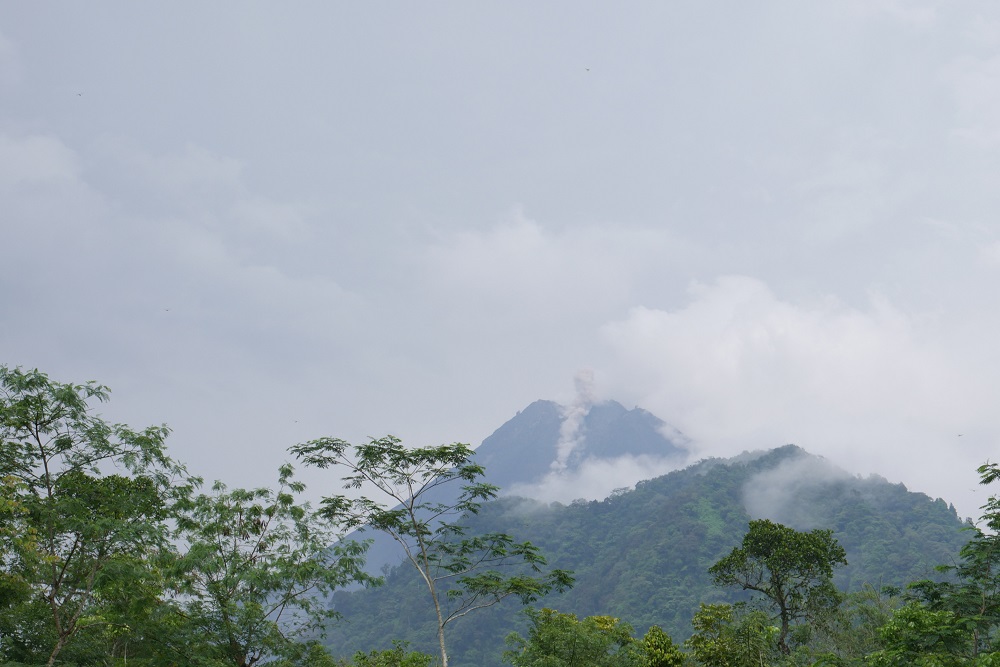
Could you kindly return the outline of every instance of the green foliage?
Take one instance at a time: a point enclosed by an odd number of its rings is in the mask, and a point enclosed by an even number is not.
[[[1000,653],[994,651],[996,629],[1000,623],[1000,545],[994,532],[1000,527],[1000,503],[994,495],[984,506],[982,520],[989,532],[970,526],[972,537],[962,549],[958,563],[937,568],[949,576],[944,581],[922,580],[910,584],[908,595],[915,600],[897,609],[878,629],[878,649],[868,652],[863,662],[870,667],[900,667],[904,665],[935,667],[981,666],[1000,664]],[[990,484],[1000,477],[1000,468],[988,463],[979,468],[982,484]],[[874,626],[876,618],[871,618],[869,628]]]
[[[838,665],[859,664],[864,657],[885,647],[883,637],[880,631],[893,617],[894,612],[904,603],[899,589],[894,587],[865,585],[859,590],[847,594],[844,601],[837,610],[814,625],[802,627],[807,636],[796,653],[823,657],[821,664]]]
[[[958,667],[969,664],[968,658],[971,654],[972,636],[969,625],[949,611],[933,611],[917,603],[911,603],[895,611],[892,619],[880,629],[880,634],[885,648],[869,655],[865,662],[872,667]]]
[[[510,649],[504,652],[504,660],[517,667],[575,667],[581,665],[592,667],[640,667],[643,663],[643,645],[632,638],[632,627],[616,618],[605,616],[592,616],[579,620],[576,615],[563,613],[546,608],[540,610],[528,609],[524,611],[530,622],[527,639],[516,633],[511,634],[506,641]]]
[[[177,582],[177,603],[190,626],[195,645],[209,647],[208,656],[239,667],[280,657],[288,658],[300,650],[300,642],[322,629],[324,622],[335,615],[324,600],[334,589],[351,582],[372,582],[361,570],[365,546],[354,542],[341,542],[330,548],[337,536],[328,521],[294,497],[304,491],[304,485],[294,479],[291,465],[281,467],[277,490],[266,488],[229,490],[218,481],[210,494],[195,494],[192,487],[178,504],[176,536],[185,552],[173,564],[172,572]]]
[[[987,654],[995,650],[997,629],[1000,625],[1000,537],[996,532],[1000,525],[1000,501],[993,494],[983,507],[981,522],[989,532],[970,525],[971,538],[961,550],[958,563],[937,568],[949,576],[944,581],[923,580],[912,583],[910,589],[912,595],[923,602],[930,611],[950,612],[956,620],[972,632],[971,655]],[[1000,478],[1000,466],[988,463],[978,468],[982,484],[987,485]]]
[[[527,638],[513,632],[505,639],[509,648],[503,655],[505,661],[518,667],[575,667],[582,664],[591,667],[680,667],[684,661],[684,656],[668,635],[658,626],[651,627],[640,641],[632,636],[632,626],[614,617],[597,615],[580,620],[577,616],[544,608],[540,610],[529,609],[524,612],[530,623]]]
[[[684,661],[684,655],[666,632],[658,626],[651,626],[642,640],[642,667],[681,667]]]
[[[427,587],[436,620],[436,631],[443,667],[448,665],[444,627],[458,618],[513,597],[525,605],[552,591],[566,591],[574,581],[568,571],[554,569],[542,574],[546,560],[531,542],[516,542],[506,533],[496,532],[467,536],[465,527],[455,521],[479,512],[483,502],[497,496],[497,487],[479,481],[485,470],[470,460],[473,453],[469,446],[459,443],[434,447],[408,449],[396,438],[389,436],[355,446],[339,439],[325,438],[292,447],[291,451],[305,464],[323,468],[334,466],[346,471],[344,488],[364,490],[390,500],[388,504],[367,497],[351,498],[341,495],[324,498],[322,514],[345,529],[368,527],[388,534],[401,545],[408,560]],[[452,481],[463,485],[457,497],[442,494],[439,489]],[[514,573],[501,573],[500,568],[515,567]]]
[[[172,477],[181,474],[183,469],[167,457],[163,443],[169,431],[164,425],[136,431],[124,425],[108,423],[93,413],[90,403],[107,401],[108,389],[94,383],[76,385],[54,382],[38,370],[26,371],[0,366],[0,477],[3,481],[0,511],[12,523],[0,532],[0,553],[4,566],[3,588],[14,608],[4,617],[0,647],[10,659],[37,661],[44,655],[51,665],[76,635],[90,626],[107,623],[93,612],[112,569],[124,571],[136,556],[149,557],[166,548],[166,522]],[[110,468],[120,472],[106,474]]]
[[[1000,501],[992,496],[956,563],[942,568],[943,579],[916,581],[907,592],[915,601],[901,608],[898,590],[866,586],[842,599],[832,583],[886,579],[896,585],[954,543],[957,518],[947,506],[877,480],[848,479],[796,489],[791,509],[771,508],[810,525],[750,521],[740,502],[758,473],[798,455],[792,447],[739,462],[710,461],[600,501],[548,506],[512,499],[498,501],[466,444],[408,450],[392,437],[355,447],[328,438],[292,448],[309,465],[346,467],[347,487],[367,491],[368,498],[327,497],[318,512],[299,500],[303,487],[284,466],[275,489],[229,489],[219,482],[206,494],[165,452],[166,426],[138,431],[100,419],[91,406],[108,398],[107,389],[93,383],[74,385],[55,383],[41,372],[0,367],[0,667],[51,665],[243,667],[428,667],[435,660],[400,641],[384,651],[385,637],[437,636],[445,666],[444,626],[477,609],[480,623],[460,625],[456,662],[484,667],[500,659],[500,636],[513,627],[501,600],[530,604],[573,583],[565,567],[579,570],[578,584],[565,599],[581,616],[545,610],[526,612],[524,634],[510,634],[505,658],[514,665],[668,667],[694,663],[734,667],[770,665],[1000,667],[995,638],[1000,627]],[[360,569],[364,546],[338,540],[343,531],[368,526],[387,532],[402,544],[410,569],[387,569],[392,591],[337,592],[331,609],[326,597],[348,581],[372,582]],[[338,662],[318,641],[333,609],[351,617],[352,660]],[[759,594],[775,615],[745,605],[714,604],[740,597],[708,588],[707,565],[716,582]],[[672,629],[692,620],[685,656],[658,623]],[[984,485],[1000,479],[1000,467],[988,463],[979,469]],[[430,594],[435,614],[422,613],[410,600]],[[846,553],[859,554],[854,568],[833,572]],[[562,567],[547,571],[543,548]],[[642,640],[618,616],[637,621]],[[514,541],[508,530],[532,541]]]
[[[330,522],[294,498],[304,489],[286,465],[281,471],[278,489],[232,490],[218,483],[211,494],[195,493],[200,483],[165,454],[166,426],[137,430],[95,416],[91,404],[108,400],[108,389],[94,383],[78,385],[56,383],[40,372],[0,367],[0,608],[0,659],[31,664],[164,666],[182,664],[203,667],[250,666],[264,659],[289,667],[334,664],[320,645],[306,641],[331,614],[324,598],[336,585],[370,579],[359,570],[364,547],[350,542],[330,548],[337,536]]]
[[[414,651],[407,651],[407,642],[393,641],[393,649],[381,650],[373,650],[367,653],[359,652],[354,656],[352,661],[349,665],[345,664],[345,667],[430,667],[433,660],[432,656]]]
[[[756,610],[737,615],[735,607],[728,604],[702,604],[692,620],[695,633],[685,642],[697,663],[712,667],[766,667],[778,659],[776,641],[780,629],[773,626],[765,613]]]
[[[33,558],[39,555],[37,548],[37,534],[33,525],[28,519],[28,509],[24,504],[21,495],[27,486],[15,475],[8,475],[0,479],[0,565],[0,611],[9,607],[30,595],[30,582],[15,568],[18,558]]]
[[[790,446],[752,459],[727,461],[712,460],[638,484],[635,490],[604,501],[585,502],[568,506],[504,497],[483,504],[479,513],[464,520],[468,535],[507,531],[538,546],[554,566],[574,571],[576,582],[569,592],[540,599],[537,606],[571,609],[581,616],[607,614],[627,619],[641,632],[656,624],[680,641],[691,635],[691,619],[701,603],[737,602],[748,598],[742,591],[716,588],[706,570],[742,540],[750,519],[741,503],[759,474],[809,456]],[[867,580],[901,587],[954,556],[965,541],[962,522],[946,505],[877,478],[836,477],[826,474],[813,484],[801,484],[790,500],[800,519],[806,515],[814,523],[794,528],[832,527],[848,553],[850,564],[834,571],[834,582],[858,591]],[[427,587],[411,566],[389,573],[386,587],[336,595],[336,606],[351,622],[330,629],[330,646],[348,652],[379,645],[386,636],[410,640],[415,647],[429,652],[435,649],[425,638],[434,636],[433,618],[419,611]],[[513,603],[478,612],[475,622],[449,626],[449,649],[457,664],[496,667],[500,656],[489,654],[511,631],[526,632]],[[702,522],[706,516],[716,517],[711,529]]]
[[[965,619],[972,631],[975,652],[992,650],[994,629],[1000,625],[1000,538],[993,534],[987,534],[976,528],[971,528],[973,536],[960,552],[958,564],[943,566],[938,569],[952,576],[943,581],[921,580],[910,585],[911,594],[922,601],[930,610],[951,612],[958,618]]]
[[[768,520],[752,520],[741,544],[709,569],[716,584],[736,587],[762,594],[775,610],[781,625],[777,641],[779,649],[786,654],[790,652],[787,640],[793,622],[823,616],[838,606],[841,597],[832,582],[833,568],[838,565],[846,565],[846,552],[832,536],[832,531],[819,529],[804,533]]]

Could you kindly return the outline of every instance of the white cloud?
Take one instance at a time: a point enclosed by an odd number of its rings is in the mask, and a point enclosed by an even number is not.
[[[794,501],[804,487],[847,480],[852,477],[849,473],[824,461],[809,457],[785,459],[775,468],[761,472],[746,484],[743,490],[743,498],[748,514],[755,519],[765,518],[792,526],[799,529],[811,529],[828,527],[817,523],[809,513],[813,508],[797,505]]]
[[[79,175],[79,167],[77,154],[55,137],[42,135],[14,136],[7,134],[0,134],[0,190],[9,192],[14,189],[49,184],[64,184],[76,181]]]
[[[262,196],[249,194],[235,201],[229,213],[237,224],[246,226],[280,242],[300,242],[308,239],[310,230],[304,218],[304,207],[286,202],[278,202]]]
[[[632,390],[641,404],[685,432],[700,454],[729,456],[747,449],[768,448],[792,442],[859,472],[893,471],[925,492],[954,497],[974,474],[974,466],[992,454],[992,439],[1000,430],[994,407],[999,396],[988,369],[996,360],[982,357],[981,350],[957,349],[930,323],[918,322],[875,295],[864,311],[831,299],[799,305],[778,299],[764,283],[748,277],[727,276],[710,285],[693,285],[689,305],[673,311],[635,308],[626,319],[606,325],[603,333],[620,361],[609,394],[618,396]],[[971,513],[971,502],[962,507]]]
[[[679,467],[677,459],[665,459],[648,456],[633,456],[629,455],[613,459],[589,458],[580,463],[578,467],[568,470],[551,471],[538,483],[514,485],[503,491],[504,495],[528,497],[545,502],[557,502],[568,503],[577,499],[594,500],[604,499],[618,488],[632,487],[637,481],[663,475]]]
[[[131,159],[132,166],[140,170],[145,178],[153,182],[159,187],[175,194],[186,196],[209,194],[213,196],[220,196],[243,191],[242,178],[244,167],[242,162],[234,158],[217,154],[201,146],[188,142],[182,150],[161,155],[153,155],[140,151],[132,151],[127,154]]]
[[[853,0],[845,5],[854,13],[864,17],[881,16],[918,28],[925,28],[934,24],[938,17],[936,3],[925,0]]]
[[[130,187],[132,198],[116,202],[120,214],[108,222],[124,238],[130,238],[135,245],[131,250],[145,254],[148,264],[183,280],[153,287],[164,302],[186,302],[212,320],[224,317],[243,322],[249,327],[286,328],[291,332],[319,331],[341,320],[341,309],[358,301],[328,276],[301,266],[297,259],[310,236],[307,207],[266,196],[247,185],[244,162],[189,142],[178,150],[157,154],[141,150],[118,138],[104,137],[99,148],[106,172],[116,173]]]
[[[30,319],[30,326],[5,326],[2,340],[7,356],[2,363],[39,366],[63,380],[100,379],[116,388],[115,417],[139,423],[167,421],[180,430],[172,442],[175,455],[209,477],[229,477],[227,462],[253,451],[254,463],[241,470],[239,483],[266,483],[294,438],[323,432],[314,424],[332,411],[326,402],[336,390],[323,391],[332,375],[347,372],[364,338],[364,302],[329,275],[296,261],[309,234],[306,208],[256,191],[244,181],[242,162],[193,145],[160,155],[123,148],[126,143],[105,138],[97,150],[82,157],[64,137],[53,135],[0,133],[0,193],[5,212],[0,223],[7,253],[0,285],[5,289],[8,320]],[[302,431],[289,435],[302,421]]]
[[[957,107],[955,121],[957,125],[951,129],[952,136],[981,148],[994,148],[1000,140],[1000,54],[987,57],[961,56],[943,69],[941,75],[945,83],[951,87]]]
[[[420,260],[420,272],[427,276],[427,289],[468,302],[471,308],[495,311],[499,308],[528,315],[540,322],[567,315],[589,317],[633,299],[637,290],[644,289],[662,267],[680,264],[691,258],[692,251],[666,230],[588,225],[558,229],[548,228],[516,211],[486,231],[464,231],[442,236],[426,248]]]
[[[1,40],[0,199],[7,256],[3,278],[9,318],[26,318],[4,328],[3,349],[69,379],[91,377],[140,390],[173,373],[150,414],[189,402],[203,418],[191,438],[218,424],[206,443],[257,442],[275,400],[353,434],[378,434],[385,428],[437,439],[483,437],[526,401],[559,393],[579,367],[593,366],[602,395],[639,402],[723,452],[795,440],[812,449],[834,442],[858,455],[883,452],[879,473],[891,474],[899,460],[927,460],[932,438],[981,453],[993,431],[990,346],[997,323],[993,236],[937,238],[919,217],[996,227],[995,154],[999,112],[995,12],[984,2],[961,9],[933,0],[850,0],[842,4],[799,3],[792,12],[747,7],[748,30],[722,22],[709,6],[650,5],[647,17],[592,45],[593,72],[585,72],[574,47],[615,14],[611,8],[568,27],[558,10],[532,17],[476,10],[453,48],[441,49],[434,30],[408,30],[381,49],[378,17],[364,9],[307,36],[290,49],[240,39],[198,39],[178,7],[127,17],[79,8],[55,14],[32,2],[12,14]],[[734,271],[767,279],[767,285],[721,283],[704,287],[684,306],[684,285]],[[247,15],[247,23],[302,35],[304,14]],[[537,220],[515,213],[485,229],[483,218],[520,200]],[[787,294],[836,294],[845,301],[787,301]],[[967,346],[932,330],[953,325],[967,329]],[[872,284],[891,297],[890,304],[857,300]],[[622,320],[606,331],[614,344],[603,348],[594,331],[610,320]],[[428,242],[415,231],[430,224],[446,231]],[[218,401],[185,396],[207,386],[216,388]],[[467,90],[458,104],[447,103],[456,80]],[[695,35],[692,22],[719,28]]]
[[[20,272],[34,277],[25,288],[31,293],[45,285],[65,284],[64,272],[79,280],[95,268],[89,258],[98,253],[105,242],[100,222],[107,209],[106,200],[83,179],[78,154],[58,138],[50,135],[0,133],[0,199],[4,203],[1,224],[8,253],[5,259],[7,280],[11,280]]]
[[[241,162],[189,143],[182,150],[158,156],[130,148],[122,141],[104,138],[99,165],[143,185],[139,196],[124,197],[111,178],[92,183],[76,151],[56,136],[0,134],[0,190],[5,200],[5,238],[15,250],[7,266],[38,274],[19,291],[27,297],[27,291],[86,283],[97,297],[92,300],[73,300],[46,316],[54,320],[99,306],[102,318],[91,326],[96,334],[131,345],[159,333],[163,312],[173,313],[168,348],[196,359],[195,349],[208,349],[212,343],[229,347],[262,345],[261,335],[280,331],[298,338],[317,338],[351,320],[343,314],[359,306],[359,300],[330,277],[303,269],[284,248],[309,235],[301,207],[253,192],[243,180]],[[176,327],[195,327],[181,333]],[[44,261],[45,271],[35,270]]]
[[[970,20],[970,26],[967,32],[967,36],[972,43],[987,48],[994,48],[1000,45],[1000,20],[989,18],[979,14]]]
[[[983,260],[988,264],[992,266],[1000,267],[1000,240],[982,245],[980,249],[980,253]]]
[[[600,285],[603,281],[598,277],[588,280],[571,265],[578,257],[578,253],[564,246],[560,248],[558,242],[536,222],[525,217],[519,212],[486,232],[464,231],[443,239],[428,249],[427,263],[440,284],[463,291],[474,292],[482,298],[513,300],[528,302],[536,300],[538,295],[545,292],[569,290],[584,278],[588,287]]]
[[[361,305],[361,298],[344,289],[328,276],[318,275],[296,276],[280,265],[244,260],[228,246],[225,238],[210,230],[176,221],[174,226],[163,220],[161,249],[167,253],[164,263],[179,270],[189,284],[193,281],[197,288],[167,290],[164,296],[182,308],[187,304],[206,323],[228,321],[229,329],[251,335],[254,330],[266,331],[283,330],[287,336],[313,338],[328,336],[334,330],[348,331],[350,318],[347,314]],[[239,337],[225,341],[230,345],[241,344]]]

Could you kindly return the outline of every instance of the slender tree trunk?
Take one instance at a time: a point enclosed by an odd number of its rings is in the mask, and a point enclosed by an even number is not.
[[[435,590],[431,591],[437,617],[438,627],[438,638],[441,657],[441,663],[442,667],[448,667],[448,662],[444,632],[444,626],[445,626],[439,601]]]
[[[66,637],[61,636],[56,643],[50,656],[47,663],[47,667],[52,667],[54,664],[57,656],[66,643]]]

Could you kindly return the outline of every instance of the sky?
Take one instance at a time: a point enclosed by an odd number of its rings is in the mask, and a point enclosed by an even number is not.
[[[539,397],[574,404],[574,378],[592,374],[594,396],[649,410],[689,437],[696,459],[794,443],[858,474],[874,473],[955,504],[962,516],[975,516],[990,490],[977,487],[976,465],[1000,458],[1000,10],[993,1],[878,0],[723,2],[212,2],[0,2],[0,363],[41,369],[59,381],[98,380],[114,391],[102,414],[135,426],[168,423],[170,450],[197,474],[245,487],[272,483],[290,445],[325,435],[357,441],[392,433],[413,445],[479,441]],[[317,494],[338,487],[327,473],[308,478]]]

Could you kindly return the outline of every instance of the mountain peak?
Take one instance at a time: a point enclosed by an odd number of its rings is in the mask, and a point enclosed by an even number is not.
[[[687,456],[686,440],[682,434],[649,412],[637,407],[630,411],[617,401],[610,400],[583,406],[563,406],[550,400],[536,400],[518,413],[485,439],[476,452],[476,460],[486,468],[486,481],[506,489],[541,483],[554,472],[573,474],[588,462],[617,460],[626,457],[648,457],[660,460],[669,459],[679,465]]]

